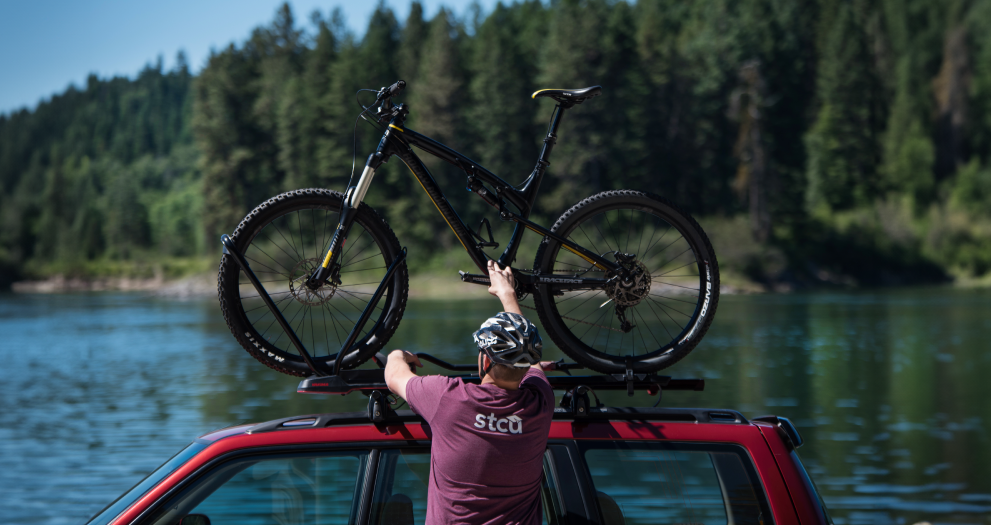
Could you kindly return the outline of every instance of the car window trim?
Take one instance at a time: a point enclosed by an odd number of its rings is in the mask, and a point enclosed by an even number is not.
[[[567,515],[567,522],[571,525],[586,525],[599,522],[592,518],[592,509],[589,505],[588,490],[588,482],[584,478],[583,469],[576,464],[576,459],[580,458],[577,453],[577,446],[574,440],[549,440],[547,448],[553,455],[557,478],[560,482],[559,489]],[[571,476],[567,475],[565,469],[570,469]]]
[[[366,466],[361,496],[361,505],[359,509],[359,513],[355,521],[355,525],[365,525],[369,520],[372,496],[379,463],[380,453],[381,448],[377,447],[370,450],[369,457]]]

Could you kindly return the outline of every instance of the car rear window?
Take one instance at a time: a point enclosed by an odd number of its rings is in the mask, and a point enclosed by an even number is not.
[[[734,445],[631,442],[583,442],[580,446],[593,484],[602,522],[607,525],[616,524],[697,524],[714,525],[718,524],[753,525],[773,523],[764,491],[749,456],[743,448]]]

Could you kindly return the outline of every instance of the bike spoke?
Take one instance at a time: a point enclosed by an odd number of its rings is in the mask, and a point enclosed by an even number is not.
[[[349,273],[379,269],[385,269],[386,267],[387,266],[382,266],[380,267],[368,268],[344,271],[340,272],[341,274],[345,273]]]
[[[375,257],[380,256],[382,255],[380,254],[375,254],[364,258],[358,261],[355,261],[353,264],[356,264]],[[342,265],[342,267],[343,267],[347,265]],[[348,264],[352,264],[352,263],[349,262]]]
[[[587,293],[594,291],[595,290],[587,290],[574,295],[572,295],[572,296],[557,302],[558,306],[559,305],[565,302],[576,298]]]
[[[577,309],[583,306],[593,299],[595,299],[596,295],[594,295],[588,298],[587,298],[576,306],[575,306],[570,310],[569,311],[564,313],[563,315],[569,315]]]
[[[670,225],[668,225],[661,237],[652,243],[648,243],[648,247],[644,253],[649,253],[652,248],[663,240],[670,231],[672,229]]]
[[[669,286],[690,290],[698,292],[699,288],[697,287],[693,288],[663,281],[655,281],[655,282]]]
[[[666,296],[658,294],[648,294],[652,297],[659,297],[670,300],[684,303],[689,304],[693,306],[697,305],[697,301],[688,301],[671,297]]]
[[[673,269],[661,274],[651,274],[652,276],[661,277],[665,276],[670,273],[684,268],[693,264],[697,264],[696,259],[677,268]],[[698,277],[696,276],[690,275],[688,276],[669,276],[672,277]]]
[[[646,225],[648,214],[644,213],[643,216],[643,221],[641,227],[641,234],[639,238],[638,243],[637,254],[641,253],[640,250],[642,246],[643,237],[643,233],[646,229]]]
[[[252,244],[252,248],[253,248],[259,251],[288,272],[292,271],[283,265],[281,263],[259,247]],[[245,258],[262,266],[275,273],[288,276],[289,272],[284,274],[272,268],[261,263],[250,257],[246,254],[243,254]]]
[[[341,255],[339,260],[344,260],[353,248],[359,244],[359,242],[367,230],[363,229],[362,230],[357,237],[353,239],[351,244],[347,247]],[[341,264],[342,267],[347,265],[351,261],[348,258],[347,262]],[[355,255],[356,256],[360,254],[360,252]]]
[[[630,213],[630,219],[628,228],[627,233],[627,239],[626,243],[624,247],[624,252],[628,252],[630,241],[630,237],[632,233],[632,229],[634,221],[633,218],[633,211],[631,208]]]
[[[654,314],[658,321],[658,322],[665,331],[672,342],[673,342],[675,338],[670,332],[664,324],[663,319],[661,319],[659,315],[654,310],[652,305],[648,302],[648,306]]]
[[[263,338],[264,338],[270,328],[275,324],[277,320],[273,314],[272,319],[265,329],[261,334]],[[291,296],[288,296],[274,302],[274,303],[278,309],[279,304],[287,300],[287,299],[291,299]],[[262,306],[268,308],[268,305],[263,303]],[[258,319],[261,320],[261,317]]]
[[[655,299],[651,299],[660,307],[665,311],[670,310],[675,312],[691,320],[692,315],[684,313],[669,305],[665,305],[665,304]]]
[[[297,228],[299,233],[300,239],[300,247],[302,254],[303,259],[306,259],[305,246],[305,241],[302,232],[302,222],[299,216],[299,212],[298,209],[296,213],[297,219]]]
[[[289,294],[292,292],[287,290],[288,291],[282,292],[269,292],[268,294],[270,297],[276,295],[280,295]],[[254,295],[252,296],[243,296],[242,299],[247,299],[258,298],[262,297],[259,295]]]
[[[595,252],[600,254],[604,252],[598,249],[594,242],[588,235],[584,230],[584,228],[580,225],[579,224],[579,229],[583,234],[592,246],[592,247]],[[578,244],[577,241],[576,244]],[[570,235],[569,238],[570,240]]]

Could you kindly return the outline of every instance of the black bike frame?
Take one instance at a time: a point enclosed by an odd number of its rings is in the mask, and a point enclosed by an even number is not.
[[[322,266],[311,278],[313,285],[333,276],[334,255],[344,243],[355,216],[354,211],[363,199],[377,168],[393,156],[399,157],[409,168],[473,261],[484,274],[470,282],[483,285],[486,281],[488,256],[475,240],[475,236],[453,208],[430,172],[410,146],[414,146],[463,170],[468,177],[469,189],[499,211],[501,220],[515,222],[516,226],[505,250],[497,261],[503,267],[510,266],[514,260],[524,233],[528,229],[538,234],[558,241],[563,247],[601,270],[622,274],[626,271],[619,265],[529,220],[530,215],[556,139],[556,133],[565,108],[558,104],[555,108],[535,169],[519,190],[466,156],[437,141],[404,126],[405,114],[401,107],[384,132],[375,153],[370,155],[357,186],[350,187],[345,195],[339,225],[332,238]],[[517,272],[517,279],[521,285],[550,284],[557,290],[601,288],[607,279],[534,275]],[[515,212],[507,208],[507,202],[519,211]]]

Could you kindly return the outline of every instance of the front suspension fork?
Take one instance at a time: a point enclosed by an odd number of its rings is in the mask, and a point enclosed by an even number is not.
[[[321,264],[307,279],[306,286],[315,291],[328,281],[336,285],[340,284],[338,259],[357,214],[358,209],[366,194],[377,169],[388,156],[378,151],[370,155],[357,185],[349,188],[344,195],[339,223],[332,237],[325,256]]]

